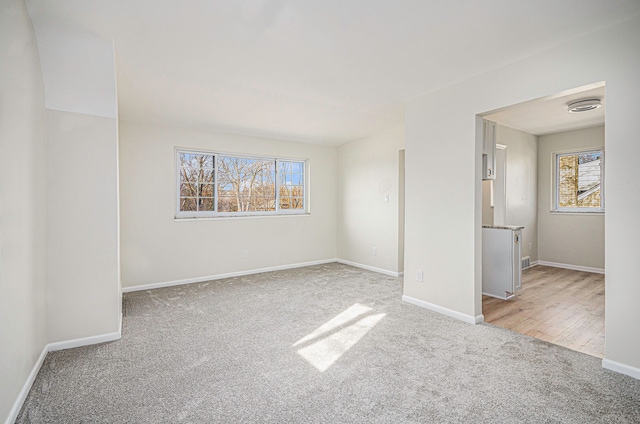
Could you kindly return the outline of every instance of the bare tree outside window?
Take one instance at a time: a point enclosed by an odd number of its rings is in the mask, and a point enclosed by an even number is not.
[[[242,157],[200,152],[177,151],[178,163],[179,185],[177,217],[194,217],[275,214],[290,214],[306,212],[305,181],[305,161]]]
[[[218,157],[218,212],[224,212],[275,211],[275,161],[232,157]]]
[[[304,164],[301,162],[280,161],[279,175],[280,181],[279,187],[280,209],[304,209]]]
[[[214,159],[213,155],[186,153],[180,153],[180,211],[213,211],[214,187]]]

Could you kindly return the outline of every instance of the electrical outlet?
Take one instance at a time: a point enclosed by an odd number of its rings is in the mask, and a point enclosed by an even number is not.
[[[528,250],[531,251],[532,249],[532,242],[529,242],[528,246]]]
[[[388,194],[384,196],[384,201],[385,203],[389,203],[389,201],[390,199]]]
[[[248,257],[248,250],[243,250],[242,253],[242,257],[243,259],[247,259]]]
[[[423,271],[421,270],[417,270],[416,273],[416,281],[421,282],[423,282]]]
[[[376,256],[377,254],[377,249],[376,247],[372,247],[372,251],[371,252],[372,256]]]

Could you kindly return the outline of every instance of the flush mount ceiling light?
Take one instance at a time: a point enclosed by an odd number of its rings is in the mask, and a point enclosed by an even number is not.
[[[567,107],[568,112],[573,113],[577,113],[590,111],[598,109],[602,106],[600,99],[587,99],[573,102],[568,104]]]

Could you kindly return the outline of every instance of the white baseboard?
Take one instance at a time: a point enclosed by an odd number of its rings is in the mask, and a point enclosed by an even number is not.
[[[603,368],[616,372],[621,373],[634,378],[640,380],[640,368],[637,368],[607,359],[603,359],[602,364]]]
[[[121,288],[123,293],[129,292],[140,291],[173,286],[179,285],[196,283],[228,278],[243,276],[267,272],[298,268],[303,267],[331,263],[338,261],[335,257],[331,259],[328,259],[308,262],[291,264],[243,271],[199,277],[163,282],[126,287]]]
[[[387,275],[394,277],[400,277],[401,273],[393,271],[383,269],[371,266],[350,261],[342,259],[337,259],[336,261],[343,264],[352,266],[371,271]]]
[[[535,267],[536,266],[539,264],[538,261],[531,261],[530,264],[530,266],[526,268],[523,268],[523,270]]]
[[[484,315],[472,316],[465,314],[440,306],[405,295],[403,295],[402,300],[420,307],[445,315],[459,320],[471,324],[479,324],[484,322]]]
[[[106,334],[75,339],[66,341],[54,342],[48,344],[48,351],[55,351],[79,347],[85,346],[118,340],[121,338],[121,331]]]
[[[18,396],[6,420],[6,424],[10,424],[14,423],[42,366],[48,352],[58,351],[60,350],[84,346],[117,340],[121,338],[121,330],[122,320],[120,317],[120,327],[118,332],[111,333],[66,341],[49,343],[44,346],[41,353],[33,367]]]
[[[48,352],[48,345],[45,345],[42,351],[32,369],[19,394],[12,407],[6,420],[6,424],[13,424],[15,421],[21,409],[36,378]]]
[[[554,267],[567,269],[594,273],[605,274],[605,269],[601,268],[588,267],[568,264],[558,263],[538,260],[536,265],[540,265]]]

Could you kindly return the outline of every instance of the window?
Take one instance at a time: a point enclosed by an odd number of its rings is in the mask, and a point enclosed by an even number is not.
[[[567,153],[554,153],[555,173],[555,194],[554,211],[559,212],[604,212],[604,186],[603,182],[604,170],[604,150],[597,150],[579,151]]]
[[[199,217],[294,214],[307,213],[305,167],[307,161],[270,158],[261,158],[182,150],[177,150],[177,179],[178,189],[176,218]]]

